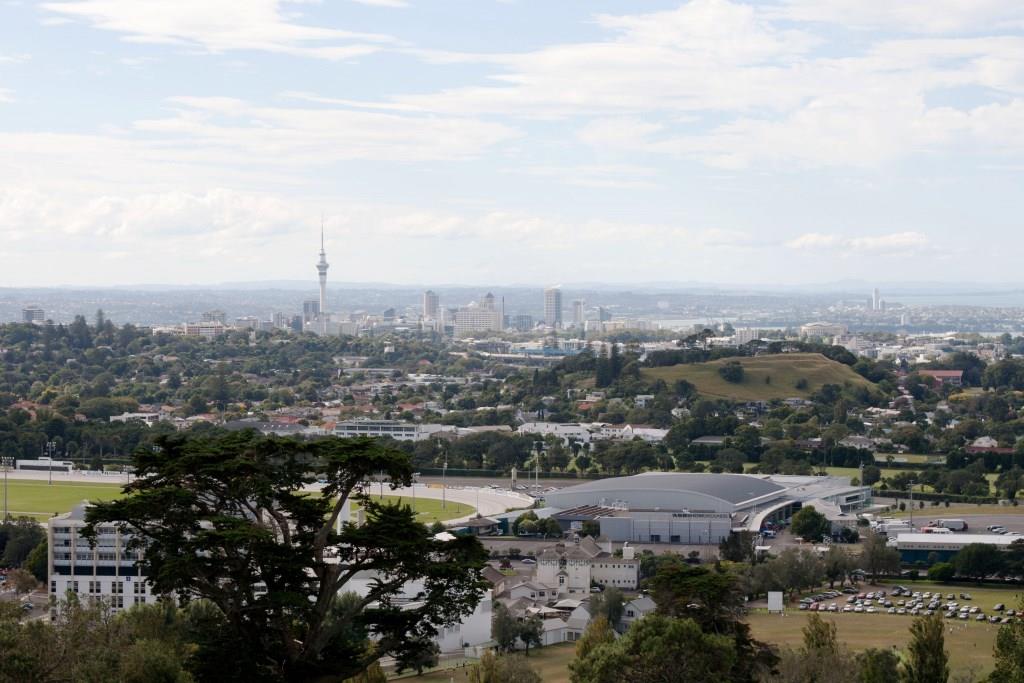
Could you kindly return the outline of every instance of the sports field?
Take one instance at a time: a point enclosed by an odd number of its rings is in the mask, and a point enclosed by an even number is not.
[[[701,395],[743,401],[782,399],[792,397],[807,397],[826,384],[850,384],[868,387],[875,386],[845,365],[828,359],[821,354],[807,353],[795,353],[750,357],[730,358],[706,363],[684,364],[666,367],[645,368],[640,371],[645,380],[661,379],[670,385],[679,380],[685,380],[693,384]],[[744,369],[744,380],[738,383],[728,382],[719,375],[718,371],[721,366],[730,361],[739,361]],[[806,380],[807,387],[801,389],[795,388],[800,379]]]
[[[436,521],[445,521],[470,515],[476,510],[468,504],[448,501],[444,508],[441,500],[429,499],[418,497],[414,501],[412,497],[406,497],[390,495],[372,495],[372,499],[379,502],[390,503],[400,502],[411,507],[416,511],[418,520],[426,524],[431,524]]]
[[[114,499],[121,496],[121,485],[115,484],[76,482],[55,482],[51,485],[44,481],[10,479],[7,484],[8,496],[8,508],[12,516],[28,516],[43,521],[57,514],[67,512],[83,500],[102,501]]]

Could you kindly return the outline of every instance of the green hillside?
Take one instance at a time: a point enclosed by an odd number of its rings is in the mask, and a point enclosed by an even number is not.
[[[826,384],[851,384],[873,387],[872,383],[859,375],[847,366],[815,353],[795,353],[747,357],[731,358],[698,364],[689,364],[643,369],[641,374],[648,380],[662,379],[670,385],[679,380],[685,380],[693,384],[700,394],[712,398],[725,398],[740,401],[768,400],[795,397],[806,398]],[[718,374],[718,368],[730,361],[739,361],[744,369],[744,380],[739,383],[729,383]],[[807,381],[807,388],[799,389],[795,386],[801,378]]]

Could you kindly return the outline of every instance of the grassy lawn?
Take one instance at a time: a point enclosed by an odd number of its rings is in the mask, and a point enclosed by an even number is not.
[[[859,477],[860,473],[859,468],[853,467],[827,467],[826,470],[829,474],[834,475],[852,477]],[[890,478],[902,473],[916,474],[918,470],[906,469],[882,469],[882,478]],[[915,486],[915,491],[919,491],[921,486]],[[925,486],[926,491],[930,489],[930,487]]]
[[[545,683],[568,683],[569,679],[568,664],[575,656],[575,643],[563,643],[538,649],[532,649],[529,658],[531,664],[539,674],[541,679]],[[442,669],[423,676],[410,678],[410,680],[441,683],[448,683],[453,680],[457,683],[464,683],[469,680],[466,670],[456,665],[453,679],[448,670]]]
[[[839,613],[823,613],[822,618],[837,624],[839,640],[854,652],[872,647],[885,648],[892,646],[904,647],[910,638],[909,629],[914,617],[902,615]],[[991,652],[999,626],[986,623],[943,619],[946,626],[946,647],[950,654],[952,674],[972,672],[978,674],[991,671]],[[755,637],[777,645],[799,647],[802,643],[802,630],[809,613],[787,609],[786,616],[770,615],[762,611],[752,613],[748,619]],[[956,600],[963,605],[976,605],[987,615],[997,614],[991,608],[999,602],[1016,609],[1021,596],[1017,588],[982,588],[969,585],[947,585],[922,582],[903,582],[905,586],[915,591],[939,592],[943,594],[966,592],[972,596],[972,601]],[[897,582],[881,583],[887,590]],[[844,606],[845,596],[834,601]],[[871,591],[876,586],[863,586],[864,591]]]
[[[468,504],[451,501],[447,501],[446,507],[442,509],[442,501],[417,497],[414,502],[413,497],[406,497],[390,495],[374,495],[370,497],[376,501],[386,503],[394,503],[399,502],[410,506],[417,512],[418,520],[426,524],[431,524],[436,521],[443,521],[467,516],[474,512],[475,508]]]
[[[917,454],[895,454],[875,453],[874,458],[877,464],[886,464],[890,455],[893,457],[893,464],[897,465],[908,464],[925,464],[935,462],[945,463],[945,456],[939,455]]]
[[[843,364],[830,360],[819,354],[807,353],[794,353],[752,357],[731,358],[705,363],[642,369],[641,373],[646,380],[662,379],[670,385],[679,380],[689,381],[695,386],[700,394],[715,398],[725,398],[741,401],[767,400],[809,396],[826,384],[843,385],[847,383],[870,387],[875,386]],[[739,361],[744,367],[744,380],[739,383],[726,382],[719,374],[718,369],[728,361]],[[796,389],[795,384],[801,379],[806,380],[808,385],[805,389]]]
[[[910,638],[909,629],[914,617],[883,614],[826,614],[821,617],[836,624],[839,641],[852,651],[874,648],[905,647]],[[990,624],[970,621],[944,620],[946,627],[946,648],[950,655],[950,667],[953,675],[970,672],[986,674],[992,670],[991,655],[998,627]],[[802,629],[806,622],[807,613],[790,611],[784,616],[763,613],[750,615],[748,619],[755,638],[780,646],[801,647],[803,638]]]
[[[96,501],[111,500],[121,496],[121,486],[117,484],[89,483],[85,482],[55,482],[50,486],[46,481],[24,480],[8,480],[8,507],[12,516],[30,516],[43,522],[56,514],[67,512],[75,505],[86,499]]]
[[[923,510],[915,509],[914,515],[931,514],[938,517],[947,518],[970,515],[1019,515],[1024,514],[1024,505],[1012,506],[1003,506],[988,504],[979,505],[967,504],[953,504],[947,509],[943,504],[935,508],[928,502]],[[901,517],[909,516],[909,511],[901,512],[897,510],[886,514],[884,516]],[[900,498],[905,501],[905,496]]]

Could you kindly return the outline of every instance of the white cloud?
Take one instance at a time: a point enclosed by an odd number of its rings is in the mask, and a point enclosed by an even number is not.
[[[472,158],[487,148],[514,137],[517,133],[506,125],[467,118],[424,116],[405,116],[387,113],[357,111],[345,109],[261,107],[237,99],[220,97],[175,97],[170,102],[178,107],[175,115],[167,118],[135,121],[134,129],[145,134],[152,145],[172,145],[175,150],[187,150],[199,159],[230,161],[247,158],[270,164],[292,164],[317,166],[343,160],[361,159],[391,161],[455,160]]]
[[[110,0],[70,0],[44,3],[42,7],[65,18],[71,17],[85,20],[97,28],[124,34],[126,40],[133,42],[179,45],[217,53],[239,50],[255,50],[336,60],[347,59],[377,51],[384,45],[394,43],[394,39],[387,35],[362,33],[302,24],[291,21],[281,9],[289,0]]]
[[[409,6],[409,3],[405,0],[351,0],[354,2],[365,5],[392,8],[404,8]]]
[[[785,247],[796,250],[837,250],[861,252],[881,252],[889,254],[896,254],[909,251],[931,248],[931,243],[927,235],[914,231],[903,232],[847,238],[840,235],[814,232],[803,234],[784,243]]]
[[[902,2],[887,0],[786,0],[773,14],[791,20],[805,22],[821,22],[865,29],[883,29],[909,33],[943,33],[982,30],[1004,30],[1024,26],[1024,6],[1017,0],[909,0]]]
[[[792,249],[811,249],[830,248],[835,246],[841,242],[840,238],[835,235],[816,233],[806,233],[786,242],[785,246]]]
[[[876,236],[867,236],[852,238],[847,243],[853,249],[861,251],[899,251],[919,249],[929,245],[929,238],[922,233],[909,231]]]

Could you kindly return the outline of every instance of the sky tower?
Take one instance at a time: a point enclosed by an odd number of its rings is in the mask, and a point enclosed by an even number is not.
[[[320,331],[322,335],[326,335],[327,329],[326,286],[328,266],[324,246],[324,238],[323,219],[321,222],[321,249],[319,255],[319,260],[316,266],[318,272],[319,284]]]

